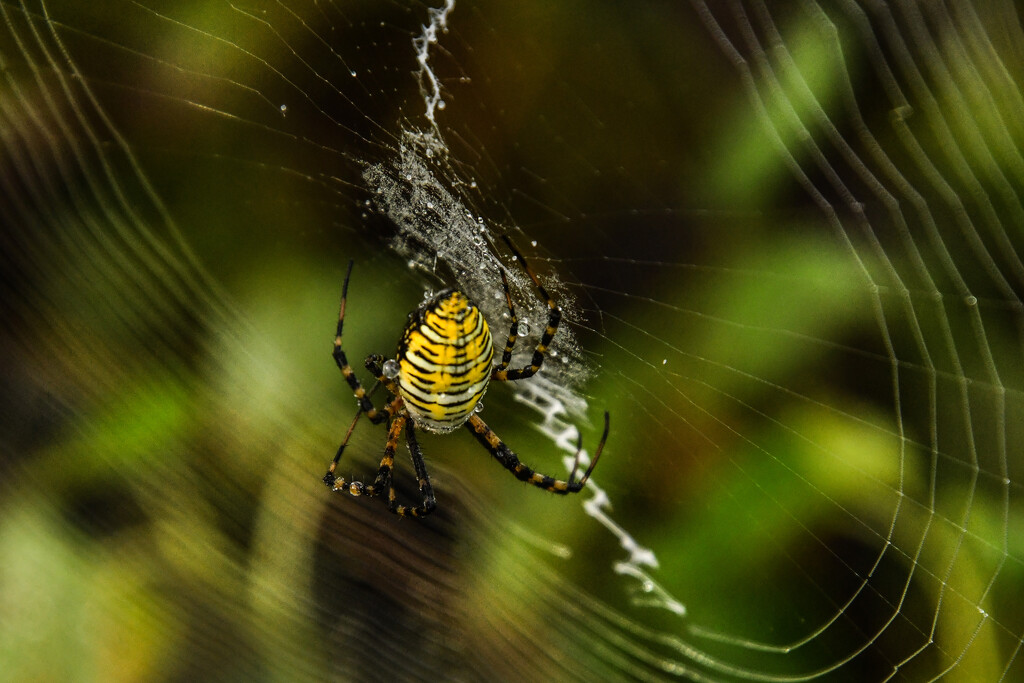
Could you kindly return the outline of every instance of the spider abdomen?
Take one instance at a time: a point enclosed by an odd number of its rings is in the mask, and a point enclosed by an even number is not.
[[[438,433],[448,433],[463,425],[473,413],[486,389],[492,373],[493,345],[488,326],[478,308],[461,292],[449,289],[441,292],[426,301],[411,315],[398,349],[399,372],[397,383],[405,405],[419,427]]]

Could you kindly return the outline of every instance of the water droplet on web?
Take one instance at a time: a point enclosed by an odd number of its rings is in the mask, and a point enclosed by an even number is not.
[[[484,407],[483,401],[479,401],[474,408],[474,413],[479,413],[483,411]]]
[[[517,333],[519,337],[525,337],[530,334],[531,329],[528,321],[524,320],[520,320],[518,324]]]
[[[424,290],[423,295],[423,299],[424,301],[429,299],[434,296],[434,292],[433,290],[428,288],[428,289]]]
[[[655,587],[653,582],[649,580],[645,580],[642,584],[642,590],[647,593],[649,593],[653,591]]]
[[[287,115],[288,108],[286,104],[281,104],[279,108],[280,111],[282,115]]]
[[[433,209],[434,208],[434,204],[432,202],[428,202],[425,206],[429,209]]]
[[[476,188],[477,186],[477,185],[476,181],[471,181],[470,183],[470,187],[472,188]]]
[[[531,246],[536,247],[538,243],[537,240],[532,240],[531,242]]]
[[[383,365],[383,376],[389,379],[395,379],[400,374],[400,365],[395,359],[388,359]]]
[[[440,100],[437,104],[437,109],[442,110],[446,108],[446,103],[444,100]]]

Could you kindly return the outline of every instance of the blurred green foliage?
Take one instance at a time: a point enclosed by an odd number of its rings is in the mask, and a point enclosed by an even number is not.
[[[642,606],[646,594],[612,567],[627,554],[577,503],[519,486],[465,434],[422,439],[442,510],[424,524],[391,519],[381,503],[329,495],[319,480],[355,410],[350,392],[329,356],[347,259],[355,259],[345,339],[354,366],[369,352],[389,353],[424,288],[438,285],[388,248],[389,226],[372,213],[360,173],[394,157],[399,126],[420,122],[410,37],[426,19],[426,6],[260,7],[115,3],[96,9],[47,2],[54,30],[118,134],[107,129],[80,90],[63,107],[87,121],[60,126],[51,112],[18,129],[15,107],[43,111],[61,66],[40,80],[41,48],[24,46],[43,11],[4,3],[8,24],[0,41],[7,77],[3,147],[29,151],[69,194],[49,206],[22,157],[2,167],[25,201],[23,225],[8,224],[17,301],[3,346],[11,359],[0,522],[0,680],[276,680],[438,677],[463,665],[466,679],[510,661],[509,677],[567,677],[576,670],[623,680],[673,673],[670,661],[690,662],[675,636],[731,665],[779,675],[825,669],[867,643],[846,680],[873,680],[901,659],[901,642],[971,644],[956,673],[992,681],[1000,676],[1022,617],[1004,611],[976,628],[978,611],[1021,602],[1020,536],[1012,534],[995,463],[972,469],[962,449],[929,452],[930,428],[956,443],[972,436],[926,412],[920,363],[884,277],[881,300],[867,279],[902,257],[849,227],[839,236],[800,191],[779,151],[801,146],[800,120],[815,113],[808,100],[769,97],[763,110],[751,102],[733,68],[687,10],[653,3],[633,10],[534,3],[457,8],[436,56],[447,96],[441,124],[452,146],[450,163],[481,189],[465,198],[496,227],[510,222],[540,243],[532,262],[563,279],[586,319],[574,321],[595,376],[584,388],[594,423],[579,425],[589,448],[598,440],[600,409],[612,414],[612,436],[594,481],[609,493],[615,520],[658,554],[657,582],[687,605],[687,619]],[[544,471],[561,472],[561,456],[505,386],[487,393],[485,419],[526,461]],[[843,79],[815,22],[796,18],[786,28],[795,67],[830,117]],[[342,465],[345,476],[371,477],[384,444],[384,430],[361,423]],[[958,652],[948,649],[913,662],[906,676],[940,671]],[[956,410],[962,376],[947,371],[937,411]],[[939,319],[957,339],[977,335],[954,307]],[[999,360],[1017,355],[1005,324],[992,331]],[[138,214],[113,230],[119,191]],[[410,470],[401,462],[402,496],[415,494]],[[319,30],[315,39],[294,20],[293,9]],[[1011,392],[1002,416],[1018,417],[1019,401]],[[516,658],[545,645],[544,663]]]

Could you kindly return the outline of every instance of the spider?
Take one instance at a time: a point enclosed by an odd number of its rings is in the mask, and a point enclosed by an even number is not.
[[[547,325],[529,365],[519,369],[508,369],[519,328],[505,271],[501,271],[503,289],[512,322],[500,364],[492,368],[494,352],[490,330],[480,310],[462,292],[446,288],[425,301],[410,314],[395,357],[387,359],[377,353],[366,357],[365,366],[378,381],[367,393],[348,362],[341,343],[348,287],[353,265],[350,261],[344,282],[332,357],[355,395],[359,408],[323,480],[333,491],[345,491],[354,496],[382,496],[386,489],[388,510],[400,516],[424,517],[436,509],[436,500],[415,433],[417,429],[445,435],[464,425],[491,454],[519,480],[557,494],[577,493],[584,487],[598,461],[609,433],[609,414],[604,412],[604,430],[593,459],[581,477],[577,479],[583,440],[579,438],[574,464],[567,482],[537,472],[523,463],[478,416],[480,401],[491,380],[515,381],[529,378],[540,370],[548,346],[556,333],[562,313],[507,236],[501,236],[536,287],[549,308]],[[389,420],[388,437],[379,469],[373,484],[340,479],[333,474],[359,419],[364,414],[375,425]],[[404,428],[423,503],[413,506],[398,504],[393,481],[394,454]],[[370,396],[381,384],[394,396],[381,410],[375,408]]]

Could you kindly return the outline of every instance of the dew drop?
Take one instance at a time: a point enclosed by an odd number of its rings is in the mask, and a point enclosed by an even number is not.
[[[432,209],[434,208],[434,204],[432,202],[428,202],[426,205],[427,210],[428,209]]]
[[[524,337],[528,336],[531,330],[529,323],[525,320],[519,320],[517,331],[518,337]]]
[[[287,105],[285,104],[281,104],[279,108],[280,111],[282,115],[287,115],[288,109]]]
[[[536,247],[538,243],[536,240],[532,240],[531,242],[531,246]]]
[[[389,379],[395,379],[400,374],[400,365],[395,359],[388,359],[383,366],[383,375]]]
[[[446,107],[446,103],[444,100],[440,100],[437,104],[437,108],[440,110],[444,110]]]
[[[479,401],[474,408],[474,413],[479,413],[483,411],[484,407],[483,401]]]
[[[976,297],[972,295],[970,295],[965,298],[965,302],[967,306],[972,307],[977,305],[978,301]]]

